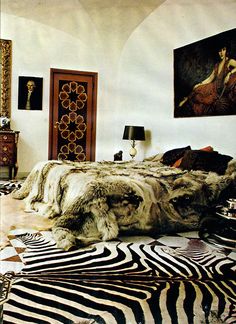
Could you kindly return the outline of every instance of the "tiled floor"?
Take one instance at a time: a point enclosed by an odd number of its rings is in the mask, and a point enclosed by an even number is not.
[[[23,258],[23,252],[24,252],[26,248],[24,244],[19,240],[16,237],[16,235],[21,233],[22,231],[17,230],[9,232],[9,236],[10,244],[2,250],[0,250],[0,273],[5,273],[9,271],[18,272],[20,272],[23,267],[24,267]],[[24,180],[6,180],[0,179],[0,196],[3,196],[8,194],[13,190],[20,187],[23,181]],[[0,212],[0,214],[0,227],[1,225],[1,218],[2,216]]]
[[[50,231],[40,232],[36,230],[28,229],[17,229],[9,232],[8,239],[9,237],[9,245],[4,248],[4,249],[0,251],[0,273],[3,274],[7,272],[12,271],[16,273],[20,272],[24,266],[24,258],[23,258],[25,250],[26,250],[26,245],[17,237],[20,235],[28,233],[37,233],[44,236],[44,237],[48,239],[52,239],[52,235]]]
[[[0,273],[4,274],[5,273],[9,271],[18,272],[20,272],[23,267],[24,267],[23,258],[23,254],[26,248],[25,244],[19,240],[14,236],[23,232],[18,230],[14,230],[16,231],[11,231],[9,234],[10,244],[2,250],[0,252]]]

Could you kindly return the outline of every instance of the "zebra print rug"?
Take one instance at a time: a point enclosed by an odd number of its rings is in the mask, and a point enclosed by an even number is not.
[[[0,196],[6,195],[11,193],[14,189],[19,189],[21,187],[24,180],[8,180],[10,181],[4,180],[0,180]]]
[[[56,248],[55,242],[49,237],[38,234],[26,234],[17,237],[28,247],[24,256],[25,268],[19,273],[6,273],[1,279],[3,288],[1,295],[3,307],[2,320],[3,324],[48,323],[68,323],[128,324],[177,323],[181,324],[190,323],[236,323],[236,305],[235,262],[221,250],[215,248],[195,238],[186,241],[186,245],[181,248],[173,248],[161,245],[157,238],[137,237],[122,238],[114,241],[98,243],[86,248],[70,252],[66,252]]]

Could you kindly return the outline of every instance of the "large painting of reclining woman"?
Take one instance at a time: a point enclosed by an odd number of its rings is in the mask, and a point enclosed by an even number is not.
[[[174,117],[194,117],[207,116],[236,115],[236,29],[230,30],[191,44],[174,50],[174,91],[175,99]]]

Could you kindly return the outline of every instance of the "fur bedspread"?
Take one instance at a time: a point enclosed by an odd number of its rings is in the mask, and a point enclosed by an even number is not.
[[[110,240],[117,237],[120,231],[124,231],[135,234],[154,232],[158,234],[184,231],[197,229],[200,217],[211,207],[217,204],[222,194],[235,185],[236,172],[235,160],[229,162],[228,172],[221,177],[215,173],[208,173],[200,171],[185,171],[165,166],[155,162],[124,162],[120,163],[108,162],[84,162],[80,163],[64,161],[55,161],[51,160],[39,163],[34,167],[21,188],[12,193],[15,199],[24,199],[26,211],[35,213],[53,220],[52,231],[58,247],[68,250],[89,244],[99,240]]]

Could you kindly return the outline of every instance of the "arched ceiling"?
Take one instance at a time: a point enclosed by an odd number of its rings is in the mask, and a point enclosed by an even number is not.
[[[1,0],[1,11],[10,14],[39,22],[53,27],[75,36],[78,35],[78,30],[76,26],[80,27],[81,22],[76,19],[81,16],[81,12],[83,12],[85,19],[91,20],[88,23],[92,23],[99,34],[107,37],[109,34],[119,36],[119,38],[127,39],[132,32],[150,13],[161,5],[166,0],[65,0]]]
[[[115,62],[118,58],[126,42],[137,27],[156,9],[167,0],[65,0],[1,0],[1,11],[11,15],[24,18],[30,21],[34,21],[61,31],[66,33],[86,44],[94,44],[103,48],[103,52],[106,53],[106,57]]]

